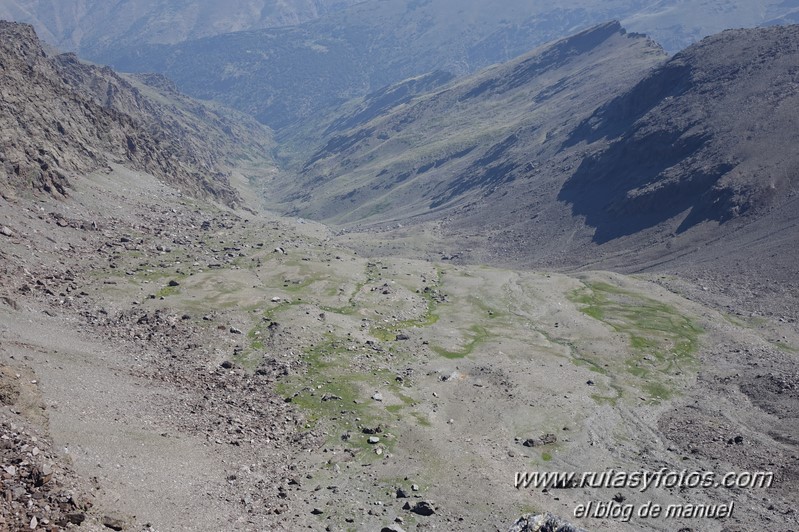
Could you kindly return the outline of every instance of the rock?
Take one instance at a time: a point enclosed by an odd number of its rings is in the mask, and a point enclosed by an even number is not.
[[[396,493],[396,498],[400,499],[401,498],[408,498],[408,494],[401,488],[397,488]]]
[[[383,397],[381,393],[377,392],[375,392],[372,397],[373,400],[378,401],[383,401]]]
[[[6,226],[2,226],[0,229],[0,233],[8,237],[12,237],[14,234],[12,230]]]
[[[538,438],[530,438],[523,440],[522,445],[528,447],[532,447],[544,445],[549,445],[557,443],[557,436],[551,433],[547,433]]]
[[[319,508],[314,508],[311,513],[314,515],[321,515],[325,512],[321,509]]]
[[[282,300],[281,298],[276,296],[276,297],[271,298],[271,301],[275,303],[280,302]]]
[[[233,334],[243,334],[242,330],[239,329],[235,327],[230,327],[229,332]]]
[[[406,532],[403,528],[398,525],[394,524],[381,528],[381,532]]]
[[[549,445],[557,443],[557,439],[556,435],[551,433],[548,433],[541,436],[540,440],[542,445]]]
[[[418,515],[424,516],[428,516],[435,515],[436,511],[432,503],[428,501],[420,501],[412,507],[410,511]]]
[[[81,525],[86,519],[86,515],[81,512],[76,512],[74,513],[70,513],[65,515],[63,523],[64,524],[60,526],[65,526],[68,524]]]
[[[508,530],[508,532],[587,532],[586,530],[576,527],[556,516],[546,512],[546,514],[534,515],[530,514],[522,517],[515,522]]]
[[[116,531],[120,531],[125,529],[127,525],[125,520],[119,517],[106,515],[102,518],[102,523],[105,527]]]
[[[178,281],[174,280],[170,280],[168,284],[169,287],[176,287],[180,285],[180,284]]]
[[[234,367],[234,363],[228,360],[224,361],[220,364],[220,366],[221,368],[226,369],[233,369]]]
[[[399,334],[397,334],[395,338],[398,341],[403,341],[410,340],[410,338],[407,334],[401,333]]]
[[[373,445],[378,443],[380,442],[380,438],[376,436],[372,436],[367,439],[368,443]]]
[[[343,399],[339,396],[333,394],[327,393],[322,396],[321,400],[322,402],[326,402]]]
[[[596,383],[592,380],[589,380],[585,383],[589,386],[594,386],[595,384]]]
[[[411,487],[412,491],[414,492],[418,492],[420,489],[418,485],[414,484]]]

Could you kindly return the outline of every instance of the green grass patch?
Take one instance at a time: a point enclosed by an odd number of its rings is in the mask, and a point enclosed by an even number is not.
[[[378,435],[381,439],[380,445],[389,453],[396,444],[396,438],[389,438],[385,436],[391,418],[406,404],[394,405],[401,408],[391,408],[371,399],[372,390],[388,388],[382,383],[390,381],[392,373],[385,371],[354,370],[352,360],[355,354],[346,347],[352,342],[327,333],[322,341],[305,351],[302,359],[305,364],[305,371],[278,384],[277,392],[290,399],[293,404],[303,410],[309,423],[313,425],[323,423],[330,434],[329,439],[331,444],[339,444],[362,451],[359,455],[365,460],[383,459],[374,453],[375,446],[368,443],[368,435],[363,434],[359,426],[383,427],[383,433]],[[342,440],[341,435],[348,432],[351,436],[346,440]],[[388,389],[394,392],[398,385],[389,385]]]
[[[401,321],[391,324],[387,324],[383,323],[370,328],[370,334],[379,340],[386,342],[395,340],[398,333],[403,330],[413,328],[423,328],[431,326],[438,322],[440,317],[437,311],[437,286],[440,286],[443,275],[443,271],[437,268],[437,280],[426,290],[419,291],[419,294],[426,300],[426,306],[425,310],[419,317]]]
[[[423,427],[432,427],[432,424],[428,418],[423,414],[419,412],[413,412],[411,415],[415,418],[418,424]]]
[[[179,287],[175,286],[167,286],[162,288],[156,292],[155,296],[159,298],[172,296],[180,293]]]
[[[442,347],[431,345],[431,349],[439,355],[449,359],[458,359],[467,357],[473,352],[476,346],[485,341],[488,336],[487,330],[481,326],[476,324],[469,327],[469,338],[466,344],[460,350],[448,350]]]
[[[664,378],[693,369],[696,365],[695,355],[699,345],[699,337],[703,331],[692,319],[679,313],[674,307],[654,299],[602,282],[590,283],[570,294],[570,299],[575,302],[583,313],[606,324],[615,331],[628,336],[631,355],[623,360],[620,365],[616,360],[615,369],[624,371],[634,379],[634,384],[654,399],[658,400],[671,398],[676,392],[664,382]]]

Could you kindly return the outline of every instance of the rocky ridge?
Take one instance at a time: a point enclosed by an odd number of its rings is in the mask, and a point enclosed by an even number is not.
[[[0,26],[2,71],[0,75],[3,137],[0,148],[0,162],[4,172],[3,193],[38,190],[61,196],[67,195],[74,177],[117,162],[149,172],[194,194],[215,197],[229,205],[241,201],[229,182],[229,167],[235,158],[263,157],[270,144],[269,134],[251,121],[230,116],[171,92],[166,95],[144,85],[137,86],[108,69],[83,64],[73,55],[47,56],[31,26],[2,22]]]

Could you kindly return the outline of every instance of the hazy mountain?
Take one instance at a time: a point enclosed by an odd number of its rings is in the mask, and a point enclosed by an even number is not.
[[[228,34],[184,42],[153,36],[149,24],[131,26],[129,35],[114,30],[114,19],[108,25],[94,24],[105,35],[114,35],[113,46],[93,45],[89,39],[82,48],[87,57],[125,71],[156,71],[175,79],[181,89],[194,96],[218,100],[249,113],[273,127],[281,128],[297,120],[310,122],[327,109],[410,77],[438,69],[462,76],[494,63],[508,61],[540,45],[614,18],[622,21],[629,30],[648,34],[673,53],[705,36],[730,27],[751,27],[793,17],[798,8],[779,0],[702,2],[626,0],[580,0],[564,5],[524,0],[505,0],[499,3],[476,0],[368,0],[294,26]],[[160,21],[172,20],[155,9]],[[176,16],[182,11],[173,7],[171,12]],[[209,21],[201,27],[215,27]]]
[[[353,4],[360,0],[234,0],[223,2],[215,0],[184,0],[167,2],[153,0],[1,0],[0,5],[0,18],[31,23],[43,39],[65,51],[76,51],[82,56],[91,57],[108,48],[145,43],[172,43],[235,31],[298,24]]]
[[[211,195],[227,203],[236,203],[237,197],[228,180],[228,169],[239,160],[253,158],[269,164],[265,156],[271,146],[270,133],[252,119],[191,100],[177,92],[169,81],[159,76],[144,76],[137,80],[123,78],[108,68],[99,68],[82,63],[72,54],[47,57],[31,26],[0,21],[0,129],[4,133],[0,143],[0,165],[4,170],[3,190],[43,190],[54,194],[67,195],[72,178],[115,162],[150,173],[197,195]]]

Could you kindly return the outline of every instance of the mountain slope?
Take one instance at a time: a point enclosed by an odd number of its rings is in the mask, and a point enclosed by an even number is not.
[[[107,68],[102,69],[80,63],[74,55],[46,56],[32,28],[26,25],[0,22],[0,59],[2,63],[0,111],[0,164],[4,169],[4,190],[40,190],[61,195],[67,195],[71,177],[117,162],[148,172],[198,195],[211,195],[229,204],[237,202],[237,194],[228,182],[228,167],[240,158],[264,156],[271,143],[269,133],[252,120],[204,105],[180,95],[163,79],[150,76],[139,81],[123,78]]]
[[[468,203],[485,201],[488,206],[497,198],[491,195],[509,183],[537,178],[540,163],[555,155],[564,136],[606,99],[632,85],[651,68],[665,60],[666,54],[646,37],[626,33],[616,21],[593,28],[467,78],[461,79],[408,102],[401,101],[376,117],[349,130],[328,136],[327,143],[304,163],[299,180],[293,179],[281,187],[297,214],[345,224],[407,219],[416,216],[442,215]]]
[[[388,0],[363,2],[348,9],[298,26],[230,34],[172,45],[154,45],[113,50],[91,57],[125,71],[152,71],[165,73],[190,95],[218,100],[244,111],[278,130],[295,122],[313,123],[318,115],[344,102],[410,77],[439,69],[461,76],[494,63],[509,60],[543,43],[574,32],[578,28],[606,21],[640,3],[633,0],[616,0],[599,5],[593,0],[574,2],[568,9],[534,6],[523,0],[511,0],[499,6],[478,0]]]
[[[330,135],[321,149],[306,161],[296,188],[286,184],[283,210],[340,224],[350,230],[425,221],[438,249],[462,256],[464,248],[474,250],[468,260],[503,264],[606,268],[630,272],[670,265],[674,269],[703,267],[745,275],[748,265],[765,278],[789,279],[799,214],[796,192],[799,91],[799,26],[728,31],[706,39],[668,60],[641,37],[623,33],[618,26],[603,26],[405,102],[345,132]],[[385,233],[382,242],[394,239],[415,246],[407,230]],[[560,53],[590,39],[604,34],[606,39],[575,53]],[[764,255],[776,257],[766,263],[756,260]]]
[[[705,40],[679,54],[624,95],[603,106],[574,132],[569,142],[609,142],[609,146],[587,158],[565,184],[558,198],[571,204],[576,215],[585,216],[588,224],[596,228],[595,241],[602,242],[655,226],[687,211],[676,230],[679,234],[708,219],[720,223],[743,216],[757,216],[785,202],[795,194],[799,156],[795,151],[799,124],[799,26],[729,31]]]

